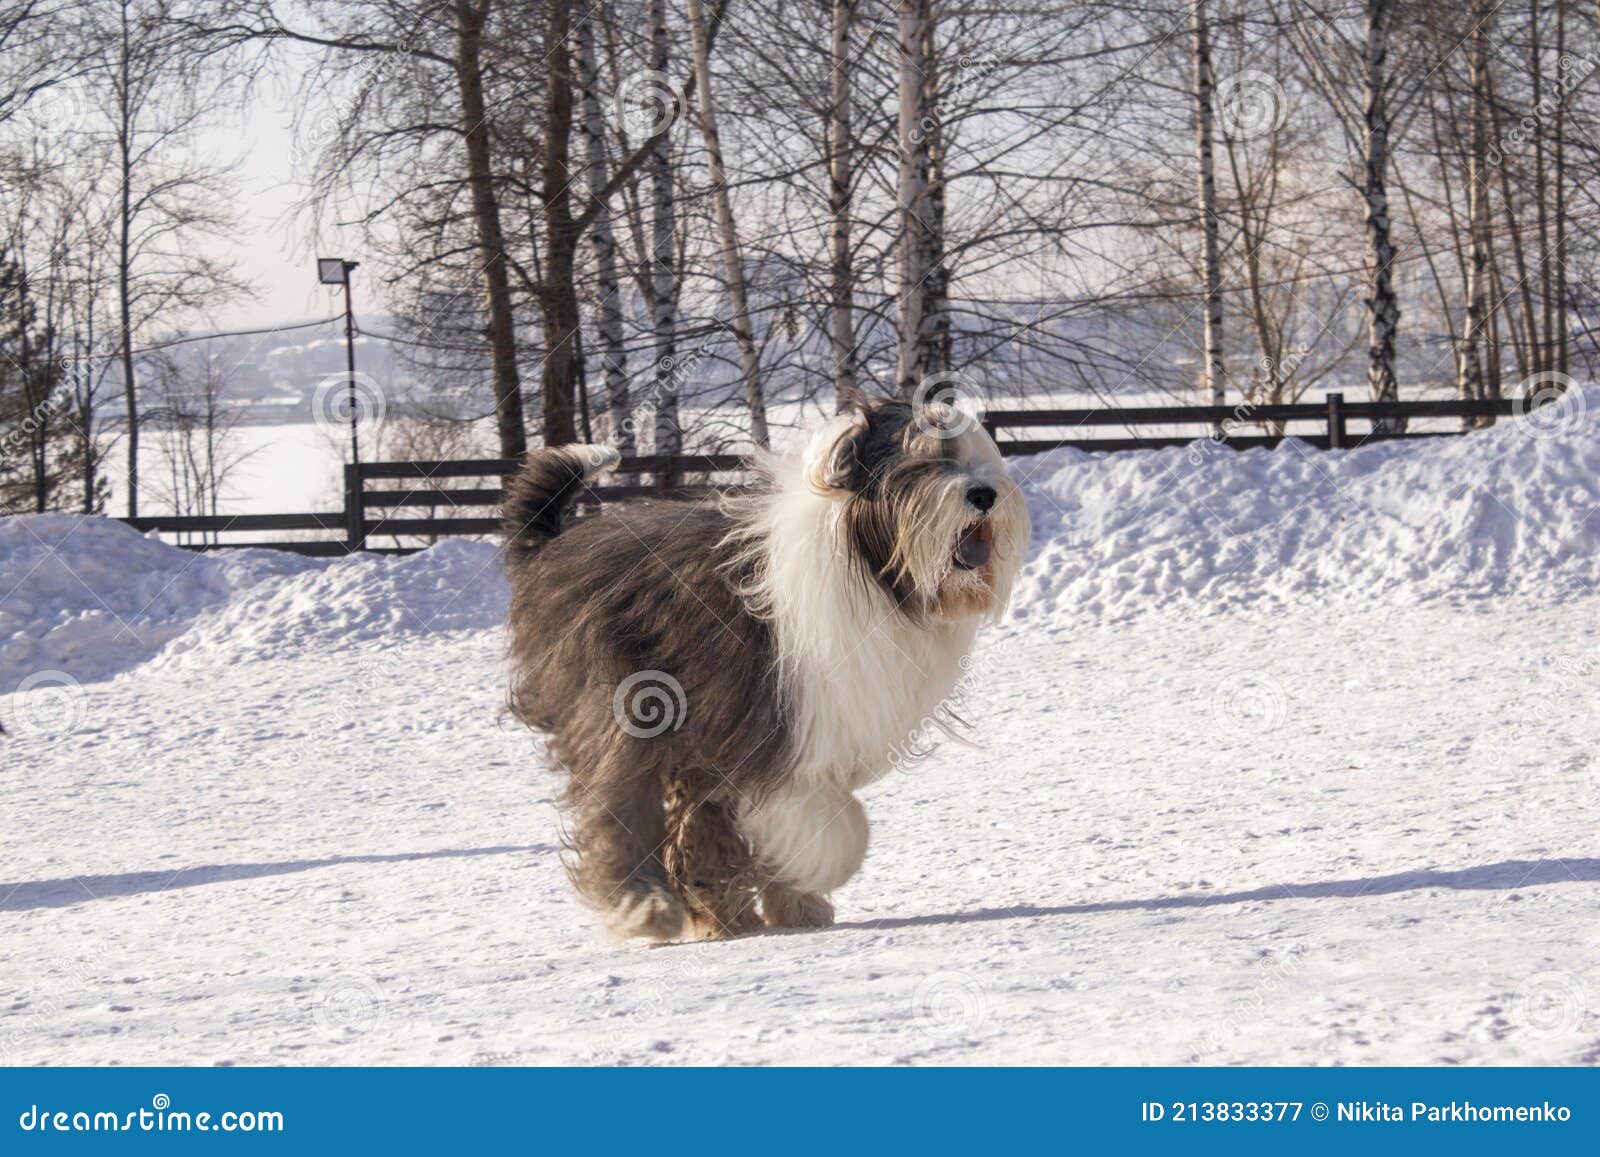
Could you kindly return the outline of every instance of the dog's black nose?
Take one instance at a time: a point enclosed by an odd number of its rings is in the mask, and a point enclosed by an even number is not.
[[[977,485],[969,488],[966,492],[966,501],[981,511],[987,512],[991,509],[995,502],[997,495],[995,488],[985,485]]]

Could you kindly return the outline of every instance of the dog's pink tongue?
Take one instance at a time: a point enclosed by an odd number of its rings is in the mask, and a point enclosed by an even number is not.
[[[972,570],[983,566],[990,560],[991,546],[985,526],[981,523],[965,531],[959,539],[956,554],[956,562],[963,569]]]

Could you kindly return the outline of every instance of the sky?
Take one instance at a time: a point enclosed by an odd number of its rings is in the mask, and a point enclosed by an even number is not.
[[[326,229],[322,238],[311,237],[309,216],[293,208],[307,190],[302,180],[310,162],[298,162],[295,149],[295,112],[285,95],[270,83],[257,88],[249,104],[210,133],[205,146],[222,159],[239,158],[237,174],[239,228],[233,238],[216,244],[217,256],[234,261],[239,274],[254,285],[257,295],[215,309],[210,320],[220,329],[245,329],[342,313],[341,291],[316,282],[315,258],[320,255],[361,261],[360,243],[353,230]],[[363,303],[362,274],[358,271],[352,284],[359,316],[376,303],[376,293],[368,292]]]

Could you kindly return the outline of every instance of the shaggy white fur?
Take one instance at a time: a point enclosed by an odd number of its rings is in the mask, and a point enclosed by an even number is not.
[[[757,507],[745,511],[745,539],[763,554],[759,585],[745,594],[773,621],[783,690],[793,731],[795,759],[786,788],[741,810],[741,827],[774,876],[800,890],[825,893],[843,884],[859,867],[867,849],[867,819],[853,793],[891,770],[891,753],[931,719],[958,682],[981,620],[1002,614],[1026,548],[1030,528],[1025,503],[1005,470],[997,449],[982,427],[960,429],[953,411],[940,407],[958,470],[921,501],[900,530],[896,551],[928,608],[948,603],[960,609],[955,615],[906,613],[856,565],[844,527],[845,492],[840,489],[838,447],[855,432],[860,418],[837,418],[814,437],[803,456],[769,460],[773,488]],[[971,486],[993,486],[997,496],[987,519],[994,555],[984,575],[952,566],[953,543],[982,515],[965,499]]]

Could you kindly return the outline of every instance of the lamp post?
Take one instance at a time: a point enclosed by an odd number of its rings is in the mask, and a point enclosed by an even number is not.
[[[358,432],[358,401],[356,395],[356,378],[354,344],[355,329],[352,303],[350,273],[358,267],[358,263],[340,258],[317,258],[317,267],[319,282],[326,285],[342,285],[345,305],[345,330],[347,350],[347,384],[350,415],[350,431],[353,463],[360,464]]]

